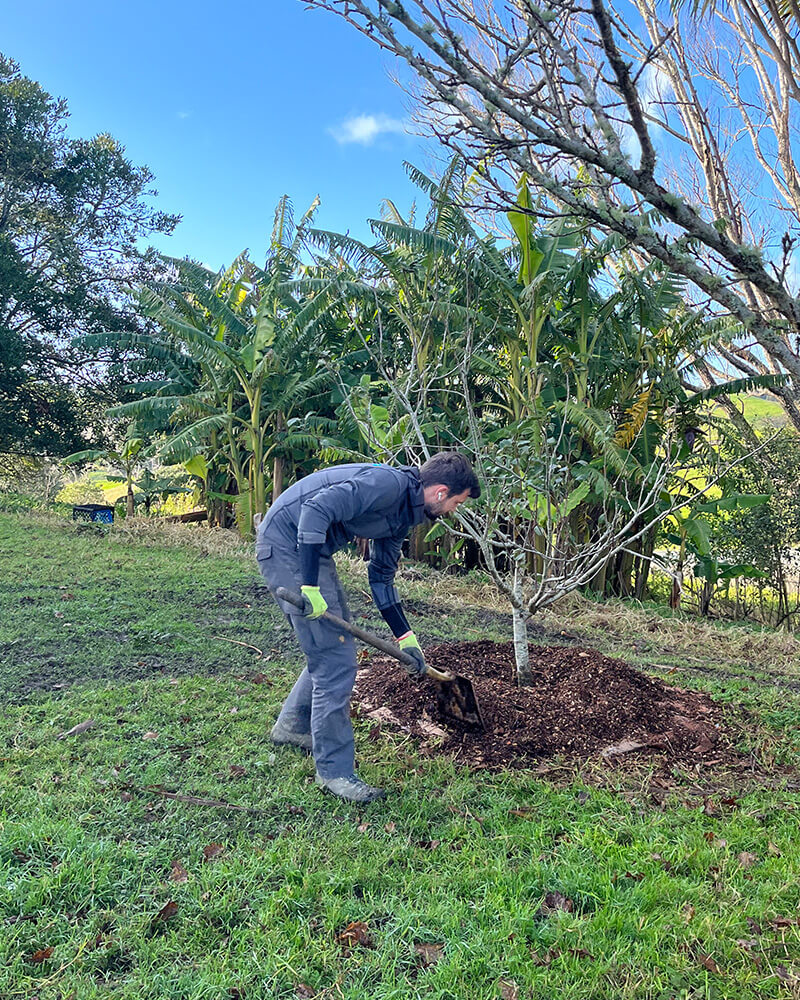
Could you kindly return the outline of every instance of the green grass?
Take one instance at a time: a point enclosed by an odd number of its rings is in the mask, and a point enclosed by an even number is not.
[[[778,401],[768,397],[764,398],[756,395],[744,394],[739,394],[731,397],[738,407],[743,410],[745,418],[750,422],[756,424],[767,424],[774,427],[784,427],[788,422],[785,411]]]
[[[169,536],[120,528],[103,535],[52,519],[0,514],[0,666],[5,704],[0,732],[0,997],[40,998],[354,998],[520,998],[586,1000],[797,997],[800,967],[797,765],[800,727],[796,649],[762,631],[719,629],[613,605],[579,605],[543,616],[546,639],[568,629],[611,654],[681,668],[669,680],[702,687],[752,715],[740,723],[740,741],[754,750],[754,774],[733,776],[700,769],[674,774],[665,784],[652,765],[546,762],[528,772],[472,774],[448,759],[420,755],[409,739],[355,723],[361,773],[392,791],[387,801],[360,810],[319,794],[307,757],[269,744],[267,730],[299,667],[292,636],[264,592],[246,546],[214,544],[214,533],[182,529]],[[401,585],[425,638],[507,637],[507,621],[490,606],[475,607],[477,587],[412,568]],[[378,622],[364,600],[364,566],[347,564],[348,589],[369,625]],[[337,936],[351,922],[365,923],[371,945],[345,948]],[[163,791],[228,802],[241,812],[165,798]],[[542,908],[547,893],[559,893],[572,903],[571,911]],[[425,968],[415,945],[440,945],[439,960]],[[61,739],[58,735],[89,719],[93,728]],[[189,873],[185,882],[171,878],[175,861]],[[209,844],[222,847],[211,861],[203,856]]]

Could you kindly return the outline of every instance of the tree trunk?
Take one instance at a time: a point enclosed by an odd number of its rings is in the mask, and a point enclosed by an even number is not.
[[[605,592],[608,561],[606,561],[591,580],[588,586],[589,590],[601,596],[603,596]]]
[[[423,523],[416,526],[412,529],[409,541],[409,558],[414,561],[422,562],[425,558],[425,552],[426,548],[425,541],[425,536],[430,529],[429,525]]]
[[[709,613],[710,605],[712,599],[715,591],[715,586],[713,582],[709,580],[704,580],[700,596],[700,616],[707,617]]]
[[[635,598],[640,601],[644,600],[647,593],[647,586],[651,565],[651,560],[655,545],[656,529],[651,529],[645,533],[642,539],[641,554],[637,561],[635,572]]]
[[[528,686],[532,684],[526,622],[525,615],[522,605],[523,597],[520,571],[517,567],[515,571],[512,595],[512,606],[513,638],[517,680],[518,686]]]
[[[632,574],[634,563],[634,556],[632,552],[624,551],[618,554],[617,561],[615,588],[618,596],[624,598],[630,597],[633,593]]]
[[[675,609],[679,609],[681,602],[683,579],[683,571],[685,555],[684,545],[681,544],[678,560],[673,578],[670,599],[670,608]]]
[[[127,491],[126,510],[127,517],[133,517],[135,513],[135,504],[133,488],[132,484],[129,479]]]
[[[284,488],[284,465],[283,460],[280,456],[276,455],[273,461],[273,473],[272,496],[272,503],[280,496]]]

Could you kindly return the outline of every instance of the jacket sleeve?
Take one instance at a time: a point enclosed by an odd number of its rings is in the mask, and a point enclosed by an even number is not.
[[[402,550],[403,538],[391,537],[371,540],[371,556],[368,568],[368,578],[376,606],[380,611],[400,602],[400,597],[394,583],[394,579]]]
[[[319,491],[302,504],[298,521],[297,536],[298,544],[324,544],[329,526],[334,523],[349,521],[368,511],[389,510],[398,504],[404,492],[404,488],[397,477],[388,469],[376,465],[361,472],[349,481],[334,484]]]

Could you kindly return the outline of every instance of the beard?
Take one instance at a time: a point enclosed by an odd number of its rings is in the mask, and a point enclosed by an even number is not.
[[[427,518],[431,521],[436,521],[442,515],[443,509],[443,503],[438,501],[433,501],[432,503],[424,505],[424,512]]]

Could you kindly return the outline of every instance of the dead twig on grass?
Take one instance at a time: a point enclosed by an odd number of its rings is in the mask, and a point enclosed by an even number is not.
[[[129,783],[122,783],[119,787],[125,791],[143,794],[154,794],[169,799],[181,802],[186,804],[244,812],[254,815],[265,815],[264,810],[253,807],[237,805],[220,800],[189,795],[177,792],[172,792],[158,785],[136,786]]]
[[[235,644],[254,650],[261,658],[265,657],[263,651],[254,645],[244,642],[220,636],[212,636],[213,639],[224,641]]]
[[[72,727],[71,729],[60,733],[57,737],[57,739],[63,739],[69,736],[78,735],[94,727],[96,724],[93,719],[89,719]]]

